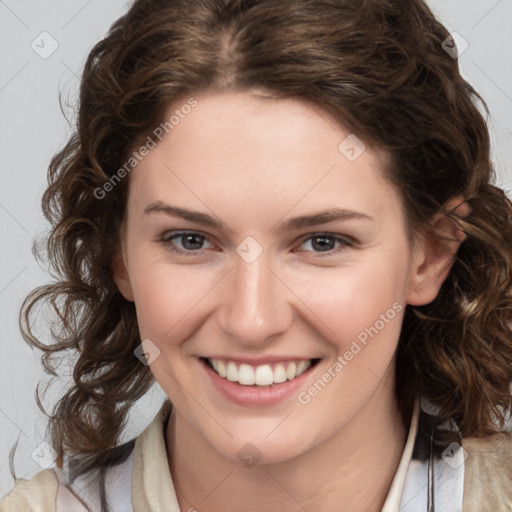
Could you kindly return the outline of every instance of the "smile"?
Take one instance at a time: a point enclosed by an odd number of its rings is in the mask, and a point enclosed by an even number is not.
[[[226,357],[198,357],[200,373],[206,377],[207,389],[238,405],[253,407],[272,406],[292,399],[313,375],[322,358],[310,359],[302,358],[294,359],[290,358],[259,360],[231,360]]]
[[[265,387],[283,383],[297,378],[318,361],[317,359],[287,361],[271,364],[253,365],[226,360],[205,358],[205,362],[221,377],[231,382],[235,382],[244,386],[250,386]]]

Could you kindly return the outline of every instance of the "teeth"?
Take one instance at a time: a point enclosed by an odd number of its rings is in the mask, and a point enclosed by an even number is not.
[[[225,365],[223,361],[218,361],[218,366],[216,369],[220,376],[224,377],[224,379],[227,375],[227,370]]]
[[[238,370],[236,364],[233,362],[229,362],[227,366],[227,379],[230,381],[234,382],[238,382]]]
[[[286,376],[288,380],[292,380],[297,374],[297,365],[293,362],[289,364],[286,370]]]
[[[254,382],[258,385],[263,386],[267,386],[273,384],[274,380],[272,368],[268,365],[263,365],[257,367],[254,373]],[[245,384],[240,377],[240,383]],[[240,370],[244,366],[248,365],[241,365]],[[250,367],[252,371],[252,367],[248,366]]]
[[[303,373],[309,366],[310,362],[308,361],[302,361],[298,364],[297,369],[297,374],[299,375]]]
[[[238,383],[245,385],[255,385],[255,377],[253,368],[249,365],[245,364],[241,364],[238,370]]]
[[[266,364],[254,367],[248,364],[241,364],[238,366],[234,361],[224,361],[216,359],[208,359],[215,371],[222,377],[232,382],[237,382],[242,385],[253,386],[269,386],[273,384],[278,384],[296,378],[306,371],[312,364],[312,360],[303,360],[295,362],[285,363],[279,363],[275,365]]]
[[[285,368],[283,364],[279,364],[274,368],[273,375],[273,379],[274,383],[281,383],[286,381],[287,380],[287,376]]]

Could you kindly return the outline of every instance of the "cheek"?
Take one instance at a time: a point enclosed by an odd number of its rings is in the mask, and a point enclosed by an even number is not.
[[[133,281],[134,296],[141,337],[153,339],[159,344],[165,339],[166,346],[179,333],[180,337],[185,336],[183,331],[200,308],[201,301],[206,297],[218,278],[216,273],[212,269],[195,267],[186,265],[172,265],[160,260],[150,261],[145,261],[142,256],[133,258],[135,273]]]
[[[329,410],[329,419],[324,426],[325,432],[339,428],[365,404],[381,386],[390,387],[389,379],[393,374],[386,373],[395,353],[400,333],[405,306],[404,289],[404,267],[382,257],[376,265],[367,265],[363,268],[352,268],[340,273],[338,268],[338,279],[318,279],[314,288],[310,286],[308,306],[319,315],[314,324],[325,344],[330,345],[332,355],[323,372],[313,384],[301,390],[298,400],[304,406],[302,421],[310,421]],[[329,293],[315,293],[315,291],[328,286]]]
[[[349,267],[317,271],[316,276],[300,284],[296,282],[301,297],[306,297],[305,302],[314,315],[309,315],[321,334],[341,351],[348,350],[353,340],[358,339],[363,343],[371,334],[376,335],[375,327],[379,334],[386,332],[386,336],[397,338],[400,331],[400,313],[405,307],[405,262],[396,261],[382,253],[373,255],[365,264],[354,265]]]

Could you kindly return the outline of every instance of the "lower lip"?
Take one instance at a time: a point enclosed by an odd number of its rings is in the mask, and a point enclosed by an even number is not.
[[[206,374],[217,390],[226,397],[235,403],[246,406],[265,406],[277,404],[285,400],[296,393],[308,377],[318,364],[311,366],[303,373],[294,379],[267,387],[248,386],[227,380],[216,373],[204,360],[198,359],[200,366],[205,370]]]

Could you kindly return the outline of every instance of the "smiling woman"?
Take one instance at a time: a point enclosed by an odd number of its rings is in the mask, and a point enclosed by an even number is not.
[[[512,509],[512,441],[506,424],[512,407],[512,204],[494,184],[487,126],[475,103],[482,99],[460,75],[457,60],[443,48],[450,35],[421,0],[348,1],[138,0],[91,52],[82,75],[78,132],[52,161],[42,209],[53,224],[48,249],[61,281],[32,291],[20,312],[26,342],[43,350],[47,368],[62,349],[77,354],[73,384],[50,414],[50,443],[58,454],[57,465],[17,484],[0,510],[221,511],[301,510],[366,512],[423,511],[503,511]],[[128,411],[156,381],[169,398],[141,436],[119,446]],[[43,344],[32,332],[32,310],[41,300],[50,302],[63,324],[52,345]]]

